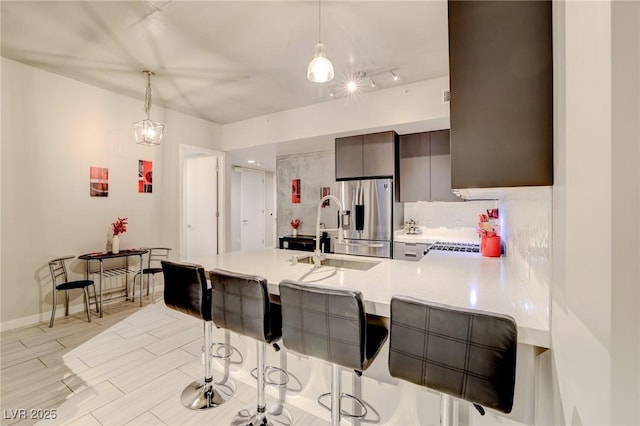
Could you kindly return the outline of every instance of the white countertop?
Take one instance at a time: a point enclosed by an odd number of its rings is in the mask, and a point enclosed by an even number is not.
[[[310,252],[274,249],[263,249],[254,251],[226,253],[209,258],[190,260],[204,266],[207,270],[215,268],[263,276],[268,280],[270,293],[279,294],[278,283],[285,279],[360,290],[365,300],[365,307],[368,313],[388,317],[390,313],[390,301],[393,295],[408,295],[439,303],[511,315],[519,326],[518,342],[548,348],[550,344],[548,290],[522,281],[510,273],[506,260],[502,258],[487,258],[475,253],[461,253],[434,251],[429,253],[418,262],[344,255],[329,255],[329,257],[381,262],[371,269],[364,271],[323,266],[315,270],[311,264],[300,263],[294,264],[292,256],[310,256]]]

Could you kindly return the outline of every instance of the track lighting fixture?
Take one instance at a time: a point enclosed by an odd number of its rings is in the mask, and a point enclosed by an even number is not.
[[[369,87],[369,88],[374,89],[378,87],[376,79],[380,76],[384,77],[390,75],[392,81],[398,81],[399,77],[397,73],[393,70],[387,70],[389,69],[372,73],[364,71],[358,71],[353,74],[351,78],[343,83],[343,85],[334,85],[329,88],[329,96],[333,98],[336,94],[336,86],[341,93],[342,94],[347,94],[349,95],[358,93],[361,89]],[[382,78],[383,84],[382,88],[386,88],[384,82],[388,82],[389,78]]]

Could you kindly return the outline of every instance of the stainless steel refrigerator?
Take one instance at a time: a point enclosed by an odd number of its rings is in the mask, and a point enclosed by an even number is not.
[[[341,243],[334,239],[334,249],[335,253],[391,258],[393,247],[393,231],[402,228],[403,215],[402,204],[396,201],[394,183],[391,178],[385,179],[356,180],[336,182],[339,188],[338,197],[343,205],[343,209],[349,212],[348,216],[343,216],[344,241]]]

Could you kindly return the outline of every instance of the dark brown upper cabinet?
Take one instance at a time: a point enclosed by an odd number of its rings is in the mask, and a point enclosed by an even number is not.
[[[399,139],[399,187],[400,202],[431,201],[462,201],[451,192],[451,173],[450,162],[449,129],[437,131],[403,135]]]
[[[395,152],[398,136],[394,131],[376,133],[339,138],[335,138],[335,162],[336,180],[341,180],[385,177],[393,177],[395,173]]]
[[[553,99],[551,1],[448,1],[450,81],[451,172],[453,188],[474,188],[553,185]]]

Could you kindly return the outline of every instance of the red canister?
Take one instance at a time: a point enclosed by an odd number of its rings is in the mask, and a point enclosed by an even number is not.
[[[486,257],[501,257],[501,238],[497,235],[493,236],[482,236],[481,241],[481,254]]]

